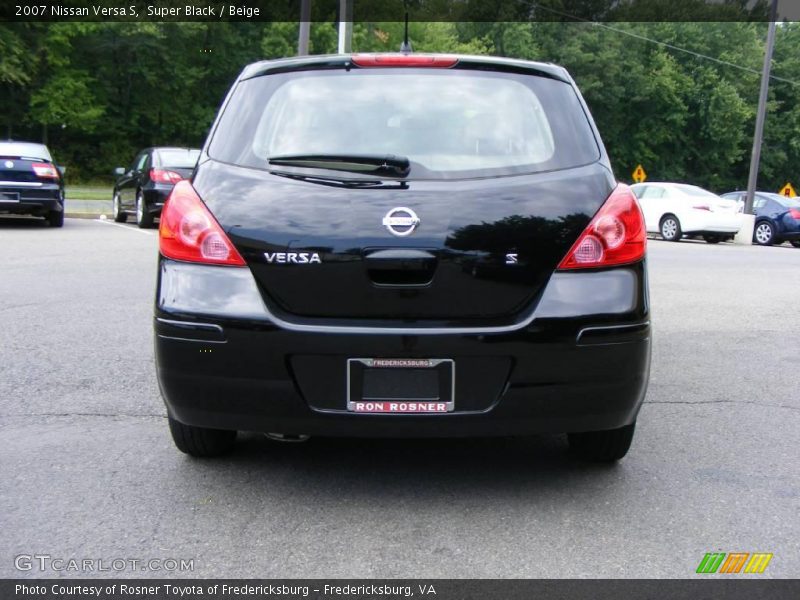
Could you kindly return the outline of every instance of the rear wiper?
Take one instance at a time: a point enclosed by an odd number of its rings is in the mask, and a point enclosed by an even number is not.
[[[269,163],[273,165],[291,166],[334,170],[400,177],[406,177],[410,171],[410,162],[407,157],[391,155],[331,154],[308,154],[306,155],[296,155],[274,156],[268,159]]]
[[[399,181],[389,180],[389,184],[384,180],[357,180],[333,178],[329,177],[313,176],[305,174],[285,172],[286,171],[272,170],[269,172],[274,175],[307,182],[339,188],[362,189],[370,188],[375,189],[407,189],[409,184],[405,181]]]

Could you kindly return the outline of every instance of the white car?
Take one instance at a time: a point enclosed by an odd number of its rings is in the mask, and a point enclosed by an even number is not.
[[[666,241],[678,241],[685,236],[701,236],[710,244],[733,238],[741,226],[741,218],[736,201],[723,198],[699,187],[680,183],[648,182],[630,186],[638,199],[644,215],[647,231],[651,233],[659,233]]]

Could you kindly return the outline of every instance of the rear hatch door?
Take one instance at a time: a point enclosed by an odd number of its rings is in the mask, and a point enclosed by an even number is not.
[[[598,165],[563,172],[465,182],[409,182],[406,187],[344,188],[267,174],[221,164],[206,163],[194,184],[247,262],[273,307],[291,314],[313,317],[432,319],[494,319],[512,316],[527,307],[614,187],[608,171]],[[398,215],[400,224],[411,210],[419,221],[412,234],[398,235],[387,226],[387,216]],[[395,227],[401,233],[405,225]]]
[[[479,320],[506,320],[528,306],[614,187],[614,180],[588,113],[573,84],[554,72],[504,71],[491,64],[449,69],[400,68],[305,70],[257,76],[239,82],[222,114],[193,183],[249,265],[271,307],[288,315],[336,318]],[[374,158],[386,157],[383,167]]]

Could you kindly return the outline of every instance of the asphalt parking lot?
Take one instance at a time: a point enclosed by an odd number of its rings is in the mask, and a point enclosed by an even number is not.
[[[68,219],[63,229],[48,229],[35,221],[0,217],[3,255],[0,284],[0,528],[0,577],[30,577],[119,575],[164,577],[165,572],[88,573],[15,569],[15,556],[41,554],[64,559],[192,559],[194,571],[173,573],[185,577],[692,577],[705,552],[770,552],[775,555],[764,574],[731,577],[798,577],[800,570],[800,250],[786,245],[770,248],[649,241],[654,348],[651,384],[630,454],[615,467],[590,465],[569,458],[563,437],[409,441],[313,439],[303,444],[280,444],[256,435],[245,435],[230,457],[198,462],[173,449],[154,375],[151,320],[155,275],[156,231],[86,219]]]

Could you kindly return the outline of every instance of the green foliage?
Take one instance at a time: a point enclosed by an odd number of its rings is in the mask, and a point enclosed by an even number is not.
[[[92,90],[94,86],[92,78],[84,71],[68,69],[60,72],[47,79],[46,83],[31,95],[30,106],[30,115],[33,120],[44,125],[60,124],[65,127],[70,126],[81,132],[89,132],[93,131],[104,111],[104,107],[96,104]]]
[[[473,54],[488,54],[492,47],[484,38],[461,39],[456,23],[438,22],[409,22],[409,36],[414,52],[431,52]],[[399,50],[404,37],[404,22],[379,22],[366,24],[354,24],[352,47],[354,52],[395,52]]]
[[[29,80],[29,75],[26,71],[25,66],[25,46],[21,39],[14,31],[4,28],[0,28],[0,82],[4,83],[19,84],[26,84]]]
[[[577,81],[591,109],[620,179],[629,180],[633,167],[642,162],[651,180],[686,180],[721,192],[746,185],[766,30],[764,22],[742,22],[741,14],[761,15],[767,4],[725,0],[719,18],[736,17],[734,22],[658,22],[658,10],[675,12],[675,2],[543,0],[535,3],[495,3],[466,0],[456,7],[464,22],[410,22],[409,33],[415,51],[497,55],[558,63],[566,67]],[[229,86],[246,63],[295,55],[299,23],[278,21],[269,23],[0,23],[0,136],[48,141],[60,164],[69,165],[70,182],[110,177],[112,168],[129,163],[138,150],[149,145],[201,145]],[[773,66],[773,75],[789,81],[772,80],[759,187],[776,190],[789,179],[800,185],[800,23],[785,23],[778,28]],[[356,22],[353,32],[353,51],[398,51],[403,37],[403,22]],[[336,53],[338,34],[332,13],[329,21],[312,23],[309,48],[313,54]],[[649,22],[583,23],[568,19],[553,23],[560,13],[575,14],[579,3],[582,16],[593,18],[611,14]],[[707,5],[696,0],[679,0],[686,15],[707,18]],[[411,10],[444,10],[442,0],[410,0]],[[392,0],[401,16],[403,2]],[[526,21],[539,15],[552,21]]]

